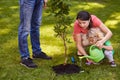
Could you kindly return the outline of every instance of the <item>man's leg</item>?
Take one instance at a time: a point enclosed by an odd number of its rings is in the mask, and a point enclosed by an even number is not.
[[[35,6],[32,17],[32,19],[31,24],[32,22],[31,26],[31,30],[30,34],[32,46],[33,53],[37,53],[35,54],[39,53],[37,54],[41,53],[40,42],[40,37],[39,28],[41,24],[42,14],[43,0],[37,0]]]
[[[40,36],[39,32],[39,28],[41,23],[42,15],[43,1],[44,0],[37,0],[35,6],[32,17],[31,31],[30,34],[32,46],[33,54],[33,58],[41,58],[46,59],[50,59],[52,58],[48,56],[43,52],[41,51],[40,44],[40,39],[39,41],[40,37],[38,36]]]
[[[34,7],[34,5],[35,1],[31,0],[20,0],[20,24],[18,32],[18,36],[19,48],[21,56],[22,62],[21,60],[21,64],[22,64],[30,68],[33,68],[38,67],[31,61],[33,60],[28,57],[30,57],[29,54],[28,45],[27,38],[30,32],[31,20],[32,15]]]

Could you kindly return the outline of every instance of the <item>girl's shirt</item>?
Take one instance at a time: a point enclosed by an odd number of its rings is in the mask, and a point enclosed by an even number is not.
[[[87,29],[83,29],[79,24],[77,19],[74,23],[74,28],[73,35],[76,34],[80,34],[81,33],[86,34],[88,30]],[[91,15],[91,19],[93,23],[92,22],[93,26],[94,27],[99,27],[101,25],[102,21],[94,15]]]

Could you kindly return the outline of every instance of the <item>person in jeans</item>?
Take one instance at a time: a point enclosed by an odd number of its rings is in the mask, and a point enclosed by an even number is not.
[[[47,0],[20,0],[20,23],[18,31],[18,41],[19,47],[21,58],[21,64],[29,68],[36,68],[37,66],[34,62],[33,64],[32,58],[31,60],[28,48],[28,43],[27,39],[29,34],[30,34],[30,37],[32,46],[32,50],[33,54],[32,57],[35,58],[40,58],[49,60],[51,59],[53,59],[45,54],[47,53],[42,52],[40,45],[39,35],[40,37],[39,28],[41,23],[42,13],[42,8],[47,6],[46,5]]]

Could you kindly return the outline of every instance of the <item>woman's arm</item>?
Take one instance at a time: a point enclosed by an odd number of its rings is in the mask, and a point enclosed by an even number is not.
[[[98,41],[97,40],[96,46],[101,47],[102,47],[105,42],[106,41],[111,38],[112,34],[113,33],[109,30],[111,29],[109,29],[102,23],[99,27],[101,31],[105,33],[105,36],[102,40]]]
[[[84,55],[88,55],[87,54],[83,47],[82,43],[81,34],[75,34],[74,37],[76,44],[78,50],[80,54]]]

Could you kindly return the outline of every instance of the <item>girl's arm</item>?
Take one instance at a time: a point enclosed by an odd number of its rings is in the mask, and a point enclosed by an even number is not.
[[[104,45],[101,47],[107,50],[111,50],[109,51],[113,50],[113,47],[111,46],[106,46]]]
[[[102,40],[98,41],[97,40],[96,46],[101,47],[102,47],[105,42],[106,41],[111,38],[112,34],[113,33],[109,30],[111,29],[109,29],[102,23],[99,27],[101,31],[105,33],[105,36]]]
[[[84,55],[88,55],[87,54],[83,47],[82,43],[81,34],[75,34],[74,37],[76,44],[78,50],[80,54]]]

